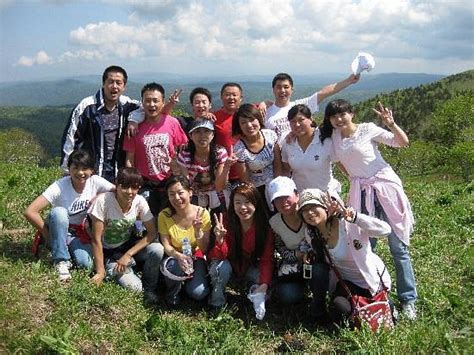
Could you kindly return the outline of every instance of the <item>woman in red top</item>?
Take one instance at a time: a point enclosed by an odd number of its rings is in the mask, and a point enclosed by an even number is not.
[[[229,209],[227,215],[228,221],[227,225],[228,229],[224,227],[222,216],[215,216],[215,244],[208,254],[210,262],[209,272],[211,277],[212,291],[210,304],[216,307],[220,307],[225,303],[224,290],[230,276],[230,264],[235,275],[239,278],[244,278],[252,284],[252,293],[260,293],[265,294],[272,281],[274,240],[265,206],[265,203],[258,190],[250,183],[239,183],[231,193]]]

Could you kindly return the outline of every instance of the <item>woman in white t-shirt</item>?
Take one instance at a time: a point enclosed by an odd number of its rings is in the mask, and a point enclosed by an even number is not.
[[[265,187],[273,178],[274,147],[277,141],[277,134],[273,131],[268,129],[264,129],[263,117],[259,109],[251,104],[243,104],[234,115],[232,125],[232,135],[241,137],[234,145],[234,151],[238,159],[236,164],[240,177],[241,181],[251,182],[259,191],[263,199],[266,196],[265,191]],[[267,205],[270,205],[267,200]]]
[[[163,247],[157,240],[157,234],[153,216],[146,200],[143,196],[137,194],[144,181],[137,168],[120,168],[117,174],[116,183],[116,191],[99,195],[89,211],[92,222],[92,248],[96,273],[93,277],[93,282],[100,285],[106,276],[110,279],[114,279],[122,287],[139,292],[144,291],[145,301],[151,304],[156,303],[158,299],[156,295],[160,263],[164,254]],[[146,236],[134,235],[136,221],[141,221],[146,228]],[[143,277],[141,278],[134,272],[135,260],[143,264]]]
[[[351,310],[349,300],[350,296],[342,285],[343,280],[352,295],[358,295],[370,298],[383,289],[390,290],[391,284],[390,276],[382,260],[371,249],[369,237],[380,237],[389,235],[391,231],[389,224],[376,218],[368,216],[362,213],[358,213],[352,208],[347,208],[328,194],[318,189],[308,189],[301,192],[298,207],[298,211],[307,225],[313,249],[318,250],[323,250],[328,262],[333,264],[332,277],[330,284],[331,300],[338,314],[348,315]],[[341,278],[336,277],[334,268],[336,268]]]
[[[56,181],[51,185],[29,205],[25,212],[25,218],[40,232],[44,242],[50,246],[53,260],[61,282],[71,279],[70,269],[72,265],[71,258],[79,267],[92,268],[90,237],[85,228],[86,213],[93,199],[100,193],[113,190],[115,186],[103,178],[93,174],[95,163],[93,157],[85,150],[76,150],[69,156],[68,167],[70,174]],[[43,220],[40,212],[50,206],[53,206],[47,219]]]
[[[281,175],[290,176],[294,180],[299,192],[308,188],[317,188],[324,191],[330,191],[332,195],[337,196],[341,189],[341,184],[332,176],[332,162],[334,159],[333,145],[330,139],[322,142],[320,138],[320,131],[315,125],[311,117],[311,110],[305,105],[299,104],[292,107],[288,113],[288,118],[294,139],[287,139],[283,137],[276,149],[281,149],[282,167]]]

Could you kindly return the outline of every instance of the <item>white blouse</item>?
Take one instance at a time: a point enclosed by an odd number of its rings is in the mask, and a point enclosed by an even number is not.
[[[340,131],[336,129],[333,132],[332,137],[335,159],[341,162],[347,171],[350,177],[357,177],[368,178],[374,176],[378,171],[390,166],[383,158],[378,148],[378,144],[381,143],[394,147],[400,146],[396,141],[393,133],[375,125],[374,123],[362,123],[357,125],[356,130],[353,135],[347,138],[342,138]]]

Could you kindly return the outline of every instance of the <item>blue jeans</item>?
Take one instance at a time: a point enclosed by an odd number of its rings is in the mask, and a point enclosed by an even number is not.
[[[91,269],[93,265],[92,254],[92,248],[91,244],[83,244],[78,237],[69,231],[69,217],[67,209],[63,207],[53,207],[48,217],[47,222],[49,233],[49,244],[51,248],[52,258],[54,263],[57,263],[61,261],[70,261],[72,257],[77,266],[84,268]],[[68,240],[72,240],[71,241],[68,246]]]
[[[388,237],[389,248],[394,262],[396,274],[396,281],[397,295],[400,302],[404,304],[414,303],[417,298],[416,283],[413,269],[407,245],[406,245],[397,237],[393,231]],[[374,213],[376,217],[390,224],[390,223],[385,213],[376,196],[375,197],[375,206]],[[375,253],[375,249],[377,242],[377,238],[372,238],[371,242],[372,249]],[[362,211],[366,210],[364,203]],[[364,201],[365,197],[361,200]]]
[[[141,292],[143,289],[152,291],[156,291],[158,283],[160,264],[164,254],[164,249],[161,243],[157,242],[153,242],[136,254],[134,255],[134,259],[139,262],[143,262],[143,275],[142,279],[136,275],[132,267],[129,268],[128,272],[115,276],[115,280],[120,286],[134,291]],[[106,271],[115,268],[117,260],[109,258],[106,261]]]
[[[312,298],[311,313],[315,316],[325,313],[326,296],[328,291],[329,277],[329,266],[324,263],[317,263],[312,266],[312,277],[308,283],[312,292]],[[285,304],[295,304],[303,300],[306,286],[305,278],[300,280],[295,280],[290,282],[286,281],[278,281],[276,288],[277,295],[278,295],[281,302]]]
[[[232,266],[228,260],[211,260],[209,263],[209,272],[211,287],[211,292],[208,301],[209,305],[216,307],[221,307],[226,303],[225,290],[227,283],[228,283],[232,273]]]
[[[312,266],[312,277],[309,281],[310,288],[312,293],[312,301],[310,310],[311,316],[316,317],[320,317],[326,313],[326,297],[328,292],[329,284],[329,265],[325,263],[317,263]]]
[[[210,291],[209,283],[207,277],[207,263],[204,259],[196,258],[193,264],[194,270],[193,277],[185,281],[181,281],[173,280],[165,276],[165,280],[167,288],[166,301],[170,304],[175,305],[179,303],[179,294],[184,282],[185,293],[191,298],[200,301],[207,297]],[[177,260],[172,258],[167,264],[167,268],[169,272],[177,276],[185,276],[185,273],[181,269]]]
[[[276,292],[277,296],[281,302],[288,305],[291,304],[295,304],[300,302],[303,300],[305,291],[305,283],[303,279],[299,281],[295,281],[287,282],[276,281],[278,282],[276,286]]]

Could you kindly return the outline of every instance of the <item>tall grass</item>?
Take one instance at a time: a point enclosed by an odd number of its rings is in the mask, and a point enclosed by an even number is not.
[[[353,331],[346,329],[329,332],[316,327],[308,321],[306,304],[286,308],[274,301],[269,301],[266,319],[261,322],[255,320],[251,306],[237,288],[228,289],[229,307],[216,314],[209,313],[203,305],[188,301],[178,310],[167,309],[163,302],[156,309],[145,306],[140,295],[126,291],[111,283],[96,287],[90,284],[88,272],[74,270],[72,282],[61,286],[51,266],[49,256],[44,252],[39,259],[33,259],[29,250],[33,231],[24,221],[21,213],[28,203],[59,175],[56,169],[28,169],[0,166],[1,219],[4,227],[0,241],[0,351],[15,352],[103,353],[108,352],[215,352],[238,353],[290,351],[312,352],[429,353],[437,352],[473,353],[473,286],[473,185],[454,181],[420,178],[413,178],[406,182],[405,187],[413,206],[417,222],[411,245],[411,253],[418,285],[418,320],[414,322],[402,320],[393,331],[373,334],[365,330]],[[378,249],[393,275],[393,267],[386,243],[381,243]]]

